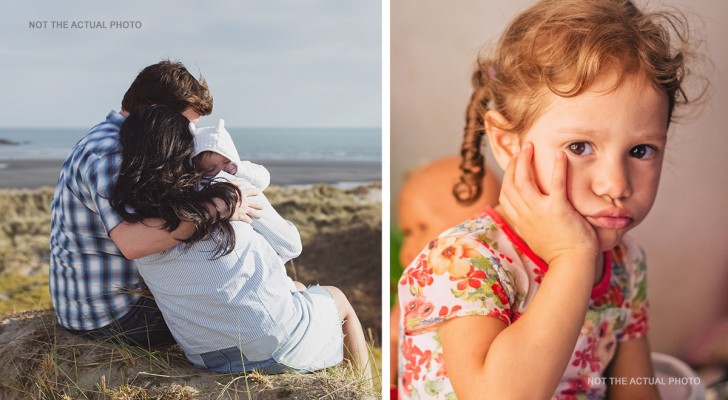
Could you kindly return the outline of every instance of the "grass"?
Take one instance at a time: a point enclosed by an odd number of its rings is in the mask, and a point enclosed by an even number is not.
[[[255,372],[244,374],[221,374],[198,369],[189,364],[177,346],[152,350],[107,342],[85,340],[66,332],[57,325],[53,311],[45,310],[13,315],[0,326],[0,344],[5,350],[0,355],[0,365],[5,366],[0,372],[0,398],[22,396],[34,399],[271,399],[376,399],[381,388],[377,384],[373,389],[360,375],[345,364],[308,374],[263,375]],[[379,370],[375,368],[375,376],[379,378]]]
[[[0,290],[2,301],[0,301],[0,315],[5,315],[22,311],[49,308],[51,305],[50,295],[48,285],[47,271],[46,274],[22,275],[11,273],[0,274]]]

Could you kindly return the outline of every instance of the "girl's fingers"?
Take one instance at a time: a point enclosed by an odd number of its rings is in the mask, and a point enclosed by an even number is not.
[[[499,204],[504,213],[510,220],[514,221],[518,220],[519,215],[517,211],[513,206],[510,201],[508,197],[501,195],[499,199]]]
[[[528,165],[530,161],[531,157],[531,152],[532,146],[530,143],[526,143],[516,157],[516,161],[514,174],[514,178],[517,185],[516,187],[521,190],[527,187],[530,175]]]
[[[534,148],[532,143],[529,142],[524,144],[523,148],[519,154],[516,166],[515,179],[519,184],[516,186],[523,191],[522,195],[533,195],[541,193],[537,186],[534,178],[533,167]]]
[[[508,163],[504,172],[503,178],[502,180],[503,184],[508,183],[509,185],[514,183],[514,174],[517,157],[513,157]]]
[[[550,197],[551,196],[558,199],[566,200],[567,198],[566,188],[567,174],[567,167],[568,161],[564,151],[560,151],[556,154],[552,173]]]
[[[511,205],[515,208],[524,207],[528,207],[527,201],[524,200],[518,184],[517,183],[517,172],[520,154],[511,159],[504,174],[501,190],[501,198],[508,198]]]

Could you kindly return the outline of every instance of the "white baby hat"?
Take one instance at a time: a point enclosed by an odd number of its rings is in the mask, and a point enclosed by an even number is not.
[[[227,158],[233,163],[237,165],[240,163],[240,157],[232,139],[229,133],[224,127],[224,120],[220,118],[216,126],[212,126],[196,128],[191,122],[189,128],[194,137],[194,150],[192,157],[196,156],[202,152],[207,151],[213,151]]]

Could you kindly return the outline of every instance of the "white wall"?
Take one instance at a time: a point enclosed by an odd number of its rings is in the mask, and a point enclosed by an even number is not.
[[[671,130],[661,186],[655,206],[645,222],[632,233],[648,253],[650,286],[648,292],[652,302],[650,339],[655,350],[679,355],[688,340],[705,329],[717,315],[728,315],[728,174],[728,1],[698,0],[672,0],[665,3],[703,17],[694,19],[691,26],[706,39],[705,53],[712,61],[713,69],[709,76],[712,96],[700,116],[684,125],[674,125]],[[391,4],[391,170],[393,223],[396,223],[396,198],[407,170],[429,160],[458,153],[464,119],[464,111],[470,95],[469,79],[479,50],[485,44],[494,42],[510,20],[533,2],[524,0],[460,0],[456,1],[426,0],[393,0]],[[663,2],[651,1],[649,7],[658,9]]]

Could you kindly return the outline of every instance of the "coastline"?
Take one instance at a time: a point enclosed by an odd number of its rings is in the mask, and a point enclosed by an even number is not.
[[[267,167],[271,175],[271,184],[281,186],[304,185],[310,185],[322,183],[334,185],[338,184],[367,183],[381,180],[381,162],[377,161],[305,160],[250,160]],[[31,189],[47,186],[55,187],[63,160],[6,160],[0,159],[0,188]]]

